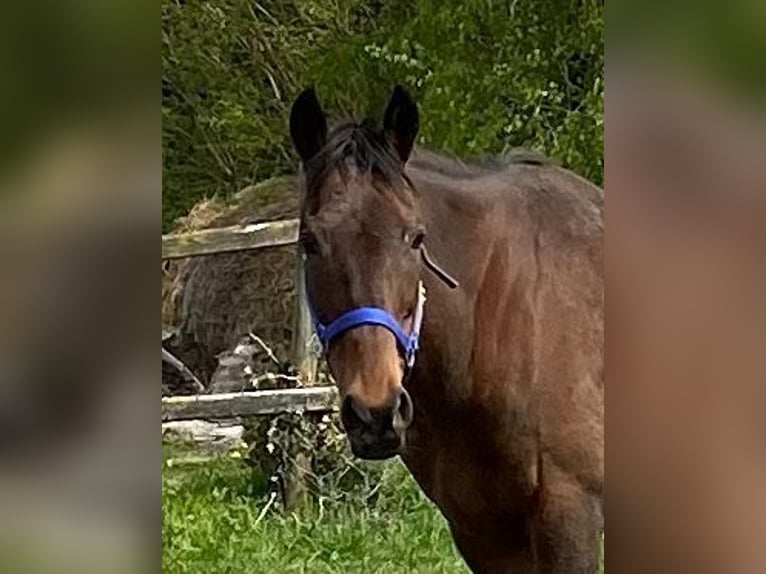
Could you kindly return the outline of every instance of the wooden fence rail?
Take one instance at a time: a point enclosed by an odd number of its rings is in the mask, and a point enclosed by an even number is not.
[[[337,392],[334,387],[326,386],[275,390],[265,390],[241,393],[221,393],[205,395],[162,397],[162,422],[183,420],[235,418],[241,416],[312,412],[330,412],[337,407]]]
[[[269,222],[194,231],[162,236],[162,259],[172,259],[237,251],[293,244],[297,242],[299,223],[297,219]]]

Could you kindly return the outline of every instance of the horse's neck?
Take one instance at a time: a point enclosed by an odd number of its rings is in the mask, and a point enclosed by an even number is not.
[[[473,311],[481,279],[483,260],[486,250],[482,245],[482,239],[478,233],[487,209],[476,195],[472,195],[437,174],[415,172],[412,176],[421,195],[421,206],[427,227],[426,245],[433,260],[460,284],[456,289],[451,289],[427,268],[423,267],[423,277],[427,288],[420,368],[415,371],[415,393],[421,393],[430,404],[437,399],[440,408],[460,405],[470,391],[470,365],[474,342],[474,330]]]

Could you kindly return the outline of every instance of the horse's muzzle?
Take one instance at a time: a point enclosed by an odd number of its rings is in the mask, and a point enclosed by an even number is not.
[[[400,388],[392,398],[389,404],[383,407],[375,408],[368,408],[360,399],[349,394],[344,398],[341,410],[341,419],[348,436],[353,454],[361,459],[378,460],[390,458],[401,453],[404,445],[405,432],[413,420],[413,410],[411,398],[405,389]]]

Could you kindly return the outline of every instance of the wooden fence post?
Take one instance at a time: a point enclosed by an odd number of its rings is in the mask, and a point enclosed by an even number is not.
[[[302,383],[306,386],[313,385],[316,379],[317,359],[312,346],[313,326],[311,316],[306,297],[305,276],[302,254],[299,245],[297,251],[296,274],[296,307],[292,343],[292,357]],[[285,508],[289,510],[295,508],[301,504],[305,498],[306,492],[306,479],[311,467],[311,452],[304,449],[298,449],[289,462],[290,468],[285,469],[285,485],[284,500]]]
[[[298,247],[296,270],[296,307],[292,343],[292,357],[300,378],[305,387],[312,385],[316,381],[317,358],[312,346],[313,328],[311,316],[306,297],[305,280],[303,259]]]

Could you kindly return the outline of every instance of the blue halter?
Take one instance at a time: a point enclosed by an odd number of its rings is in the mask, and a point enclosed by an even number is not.
[[[316,332],[326,354],[332,341],[344,333],[359,326],[370,325],[379,326],[385,328],[395,336],[399,352],[405,359],[407,368],[412,368],[419,345],[420,330],[422,323],[425,298],[425,290],[421,281],[418,286],[418,296],[416,306],[413,315],[413,323],[411,332],[407,333],[393,316],[387,311],[381,308],[368,306],[352,309],[342,314],[330,323],[326,325],[319,322],[312,310]]]

